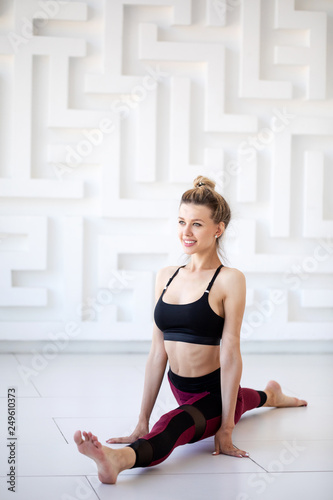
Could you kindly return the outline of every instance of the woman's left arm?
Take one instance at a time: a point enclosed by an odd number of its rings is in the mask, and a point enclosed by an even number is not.
[[[221,426],[215,436],[215,455],[221,453],[234,456],[249,456],[246,452],[238,449],[233,446],[232,439],[232,432],[235,425],[234,421],[237,398],[242,372],[242,360],[240,350],[240,332],[245,306],[246,287],[244,274],[234,269],[228,269],[228,274],[224,282],[227,291],[224,297],[224,304],[225,320],[222,338],[220,359],[221,367],[222,418]]]

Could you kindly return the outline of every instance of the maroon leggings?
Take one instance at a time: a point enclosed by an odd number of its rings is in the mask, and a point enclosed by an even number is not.
[[[129,445],[136,452],[136,461],[134,467],[145,467],[157,465],[165,460],[177,446],[195,442],[215,435],[221,424],[222,406],[220,384],[220,369],[203,377],[189,378],[180,377],[169,371],[168,377],[172,392],[180,406],[162,416],[152,429],[151,432]],[[262,406],[267,401],[267,395],[262,391],[239,387],[234,420],[236,425],[243,413],[249,410]]]

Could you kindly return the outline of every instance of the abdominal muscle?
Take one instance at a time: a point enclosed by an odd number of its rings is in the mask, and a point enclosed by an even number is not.
[[[198,377],[206,375],[216,370],[220,367],[220,346],[201,345],[175,341],[165,341],[164,343],[171,371],[180,376],[185,377]]]

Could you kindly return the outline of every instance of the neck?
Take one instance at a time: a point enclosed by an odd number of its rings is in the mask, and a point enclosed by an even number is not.
[[[222,264],[215,248],[214,251],[208,254],[206,253],[203,255],[195,253],[191,257],[189,263],[185,266],[191,271],[197,271],[215,268],[219,267]]]

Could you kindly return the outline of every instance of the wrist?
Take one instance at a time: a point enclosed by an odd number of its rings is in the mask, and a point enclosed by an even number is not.
[[[230,434],[233,430],[235,426],[236,425],[230,424],[222,424],[220,428],[221,431],[226,432],[230,432]]]
[[[138,421],[140,425],[149,426],[149,417],[146,415],[144,415],[140,414],[139,417]]]

